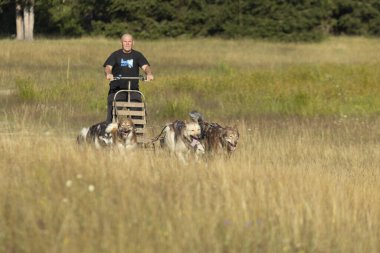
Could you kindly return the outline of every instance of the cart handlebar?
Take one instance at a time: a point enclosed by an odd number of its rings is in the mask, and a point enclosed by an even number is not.
[[[117,80],[137,80],[146,81],[146,77],[141,75],[137,77],[124,77],[118,76],[120,77],[114,77],[111,81],[111,82]]]

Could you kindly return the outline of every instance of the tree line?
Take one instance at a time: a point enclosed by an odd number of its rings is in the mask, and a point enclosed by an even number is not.
[[[76,37],[94,35],[113,37],[118,36],[127,31],[140,38],[153,39],[165,37],[202,37],[215,36],[227,38],[238,38],[242,37],[286,41],[318,41],[329,35],[351,35],[380,36],[380,0],[228,0],[81,0],[0,0],[0,35],[8,37],[14,35],[20,36],[20,24],[23,28],[24,39],[33,38],[33,33],[44,36],[53,36]]]

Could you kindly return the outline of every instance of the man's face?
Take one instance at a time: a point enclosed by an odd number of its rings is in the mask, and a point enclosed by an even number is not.
[[[133,42],[133,38],[130,36],[126,36],[122,37],[121,41],[123,50],[126,52],[130,52],[132,50]]]

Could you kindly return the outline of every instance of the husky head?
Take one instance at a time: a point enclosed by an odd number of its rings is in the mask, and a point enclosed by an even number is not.
[[[83,128],[77,138],[78,145],[79,144],[94,144],[96,148],[102,148],[109,147],[113,145],[113,136],[111,131],[106,122],[101,122],[96,124],[95,124],[88,128]]]
[[[185,126],[183,129],[183,136],[187,139],[193,141],[191,140],[195,140],[193,139],[199,140],[199,139],[201,135],[201,129],[199,124],[197,123],[199,122],[185,122]]]
[[[236,149],[239,137],[239,133],[236,127],[236,126],[232,127],[225,127],[222,132],[222,138],[226,144],[227,146],[227,151],[230,152],[234,151]]]
[[[121,135],[123,139],[127,138],[127,137],[130,133],[135,132],[135,126],[131,119],[129,118],[121,118],[118,124],[118,131],[120,135]]]
[[[128,149],[135,149],[137,146],[137,139],[136,130],[135,126],[133,122],[130,118],[123,118],[125,119],[121,119],[116,123],[112,123],[107,126],[106,132],[107,132],[111,133],[113,142],[113,146],[116,146],[117,148]]]
[[[113,137],[111,132],[104,131],[106,132],[102,135],[99,135],[98,137],[99,141],[98,144],[102,147],[108,147],[112,145],[113,143]]]

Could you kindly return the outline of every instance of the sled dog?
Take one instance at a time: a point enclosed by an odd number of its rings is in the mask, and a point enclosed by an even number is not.
[[[124,149],[129,150],[133,149],[137,147],[137,143],[136,130],[132,120],[128,118],[118,120],[120,121],[116,123],[109,123],[103,122],[95,124],[88,128],[82,128],[79,135],[77,136],[77,140],[78,144],[93,144],[97,149],[108,147],[116,147],[119,149]]]
[[[201,129],[201,143],[203,141],[206,152],[217,154],[225,153],[231,155],[236,149],[240,135],[236,126],[232,127],[228,126],[224,127],[216,123],[209,123],[204,120],[202,114],[196,111],[193,111],[188,114],[192,120],[200,125]]]
[[[199,140],[201,133],[201,128],[197,122],[189,122],[177,120],[166,125],[158,136],[153,139],[153,142],[159,140],[160,140],[161,147],[166,148],[172,153],[176,155],[182,162],[186,164],[189,158],[191,153],[195,154],[195,159],[198,159],[198,156],[204,154],[204,148]]]

